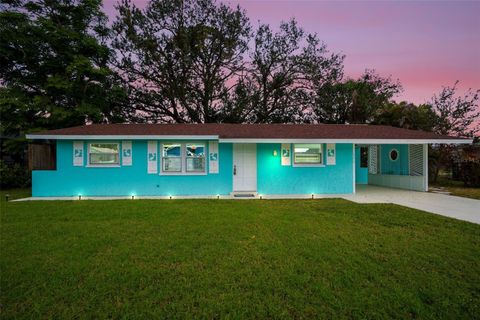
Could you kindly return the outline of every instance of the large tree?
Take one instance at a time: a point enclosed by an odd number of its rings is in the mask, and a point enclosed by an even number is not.
[[[45,128],[49,129],[84,124],[88,122],[113,122],[122,121],[125,117],[123,106],[126,95],[115,74],[109,67],[112,55],[106,43],[109,35],[106,26],[106,16],[101,12],[101,0],[39,0],[35,1],[13,0],[3,2],[0,14],[0,84],[1,136],[22,139],[24,132]],[[13,143],[21,149],[24,146]]]
[[[256,32],[254,40],[254,47],[251,53],[245,88],[250,91],[250,105],[251,110],[246,121],[263,123],[272,122],[301,122],[308,121],[308,115],[311,110],[313,88],[335,80],[342,76],[343,68],[343,55],[329,53],[325,44],[320,41],[315,34],[305,34],[304,30],[298,26],[295,20],[281,23],[278,31],[274,32],[269,25],[261,24]]]
[[[124,0],[118,6],[119,15],[113,26],[116,36],[114,44],[119,56],[118,68],[122,70],[124,78],[132,90],[132,103],[147,121],[176,122],[220,122],[222,99],[227,95],[243,67],[243,55],[247,49],[247,45],[250,33],[250,26],[244,11],[238,8],[233,9],[222,3],[217,3],[213,0],[152,0],[144,10],[139,10],[130,0]]]
[[[371,123],[375,121],[375,116],[385,108],[392,102],[392,98],[402,90],[401,84],[397,81],[392,80],[390,77],[382,77],[373,70],[366,70],[364,74],[357,79],[349,79],[338,81],[328,82],[315,86],[314,93],[313,114],[312,118],[314,122],[327,123]]]

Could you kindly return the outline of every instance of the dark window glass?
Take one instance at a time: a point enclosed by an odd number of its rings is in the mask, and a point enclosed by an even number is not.
[[[394,161],[398,159],[398,151],[395,149],[394,149],[390,151],[390,158],[393,162]]]
[[[361,147],[360,150],[360,167],[363,168],[367,168],[368,166],[368,147]]]

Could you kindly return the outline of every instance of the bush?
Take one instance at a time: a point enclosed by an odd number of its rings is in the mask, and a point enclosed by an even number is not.
[[[480,187],[480,161],[465,161],[460,164],[460,170],[463,182],[464,182],[465,186],[472,187]]]
[[[0,186],[3,190],[3,188],[22,188],[27,187],[31,185],[31,178],[30,173],[27,167],[22,166],[19,164],[8,165],[4,163],[5,162],[0,160]]]

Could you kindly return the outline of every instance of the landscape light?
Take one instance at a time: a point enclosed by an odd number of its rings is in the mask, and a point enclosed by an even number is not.
[[[218,193],[217,195],[217,199],[220,199],[220,195]]]
[[[6,194],[5,197],[7,203],[9,200],[9,194]]]
[[[134,200],[135,199],[135,195],[131,195],[131,199]]]
[[[262,199],[263,199],[263,197],[260,193],[259,198]]]
[[[314,194],[312,192],[311,197],[313,200],[314,198]]]
[[[78,200],[81,200],[82,196],[82,195],[79,194],[78,196]]]
[[[172,196],[170,194],[169,199],[172,199]]]

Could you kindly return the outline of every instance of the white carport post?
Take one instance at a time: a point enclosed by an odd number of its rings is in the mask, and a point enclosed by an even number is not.
[[[423,169],[424,187],[424,191],[428,192],[428,178],[429,174],[428,169],[428,144],[423,144]]]

